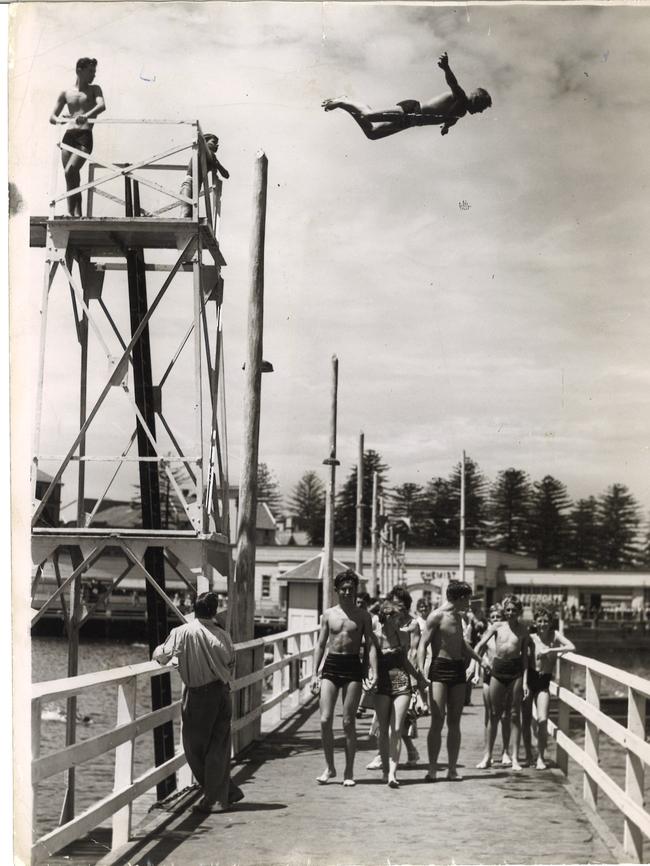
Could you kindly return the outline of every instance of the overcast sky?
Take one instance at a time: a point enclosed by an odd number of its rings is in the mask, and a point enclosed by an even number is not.
[[[331,354],[340,357],[339,454],[342,480],[356,460],[358,433],[385,458],[393,485],[448,474],[464,448],[490,478],[511,465],[526,470],[534,480],[551,473],[567,484],[572,498],[601,493],[612,482],[626,483],[646,508],[650,506],[650,369],[648,365],[650,174],[649,8],[571,6],[376,6],[338,3],[54,4],[14,4],[14,55],[10,74],[13,177],[26,203],[14,224],[14,260],[30,278],[13,284],[14,376],[25,371],[24,394],[34,395],[43,250],[25,253],[27,216],[46,212],[57,131],[46,122],[59,90],[73,84],[76,57],[94,55],[108,107],[105,118],[196,118],[221,137],[220,158],[232,174],[224,186],[221,245],[226,259],[224,316],[231,476],[239,475],[253,169],[256,150],[263,148],[269,157],[269,181],[264,354],[276,371],[264,377],[260,456],[276,474],[286,495],[306,469],[321,470],[327,449]],[[494,101],[489,112],[462,120],[442,139],[437,127],[416,128],[373,143],[343,111],[323,112],[320,101],[343,93],[381,108],[404,98],[425,99],[446,89],[436,59],[444,49],[462,86],[488,88]],[[69,329],[69,300],[65,283],[57,281],[51,321],[55,336],[48,347],[43,454],[67,449],[76,410],[69,402],[77,351]],[[187,135],[183,127],[100,126],[95,131],[95,153],[117,161],[136,161]],[[132,422],[117,411],[95,433],[99,453],[120,452]],[[163,341],[181,315],[192,315],[188,292],[179,291],[156,331]],[[90,389],[100,389],[107,370],[101,364]],[[180,401],[169,406],[171,418],[186,414]],[[188,394],[190,363],[178,372]],[[114,494],[131,494],[125,477]],[[111,447],[108,433],[122,433]]]

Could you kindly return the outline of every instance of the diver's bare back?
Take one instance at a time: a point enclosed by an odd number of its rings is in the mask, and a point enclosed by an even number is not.
[[[464,654],[463,624],[460,614],[452,608],[444,606],[431,613],[434,623],[437,627],[431,642],[432,648],[432,654],[434,658],[438,656],[445,658],[457,660],[463,658]]]
[[[64,91],[64,96],[66,105],[71,117],[71,121],[68,126],[75,129],[90,128],[91,124],[87,122],[80,124],[76,123],[74,119],[79,115],[87,113],[97,106],[97,97],[102,94],[98,85],[90,84],[87,92],[75,88],[71,88]]]
[[[495,637],[495,648],[494,655],[496,658],[507,659],[515,658],[522,652],[522,645],[526,635],[526,629],[518,622],[514,630],[508,622],[499,623]]]
[[[466,101],[462,100],[450,93],[445,93],[419,104],[423,115],[432,116],[432,122],[442,123],[447,120],[452,116],[458,118],[464,116],[466,112]],[[438,121],[433,120],[434,116]]]
[[[369,618],[369,614],[363,608],[355,608],[349,615],[338,605],[325,611],[329,633],[328,648],[330,652],[359,655],[361,643],[364,632],[364,624]]]

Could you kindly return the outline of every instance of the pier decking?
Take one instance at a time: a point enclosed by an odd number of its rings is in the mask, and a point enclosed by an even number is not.
[[[341,777],[324,787],[314,782],[322,769],[318,709],[313,700],[275,732],[254,746],[233,774],[247,796],[231,812],[204,817],[190,812],[197,795],[187,795],[135,830],[133,841],[101,860],[99,866],[229,864],[247,866],[359,864],[496,863],[613,863],[621,857],[611,840],[604,840],[583,808],[574,799],[560,770],[513,772],[497,765],[487,772],[474,769],[483,749],[482,706],[467,707],[463,718],[462,783],[443,782],[446,766],[441,762],[440,782],[425,785],[427,717],[420,722],[417,744],[422,758],[417,768],[400,770],[401,789],[394,791],[381,783],[381,774],[364,768],[374,753],[374,743],[367,737],[369,722],[360,720],[355,788],[342,788]],[[340,770],[343,762],[340,717],[337,721],[337,756]]]

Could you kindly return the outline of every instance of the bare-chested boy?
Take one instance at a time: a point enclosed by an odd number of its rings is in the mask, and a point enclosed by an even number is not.
[[[522,609],[521,603],[515,595],[507,595],[503,600],[503,611],[506,621],[493,623],[475,648],[479,656],[486,652],[488,641],[494,641],[494,652],[489,690],[490,714],[488,725],[488,742],[483,760],[477,765],[480,770],[491,767],[493,750],[500,718],[507,704],[511,705],[511,724],[513,733],[512,770],[522,770],[518,757],[518,753],[521,736],[521,700],[528,695],[528,672],[529,634],[527,629],[519,620]]]
[[[428,645],[431,644],[432,660],[428,674],[430,682],[431,726],[428,737],[429,768],[424,781],[431,782],[436,781],[437,760],[441,745],[441,736],[446,714],[447,718],[448,781],[459,781],[463,778],[457,772],[457,763],[461,740],[460,723],[465,698],[466,662],[468,656],[480,661],[477,655],[464,638],[462,613],[468,609],[472,590],[468,583],[452,580],[447,587],[447,602],[433,611],[427,618],[418,649],[418,665],[423,674]],[[487,671],[490,667],[480,662]]]
[[[64,107],[67,107],[70,117],[62,142],[88,154],[92,153],[93,137],[91,121],[106,109],[101,87],[92,83],[96,74],[97,60],[85,57],[78,60],[76,66],[76,82],[74,87],[61,91],[49,120],[51,124],[60,123],[59,116]],[[76,189],[80,184],[80,171],[86,159],[62,148],[62,158],[67,190]],[[80,192],[68,197],[69,216],[82,217],[82,197]]]
[[[327,112],[339,108],[349,113],[354,119],[368,138],[374,140],[389,136],[413,126],[441,125],[441,135],[446,135],[450,127],[467,114],[481,113],[493,103],[488,92],[482,88],[478,88],[468,96],[460,86],[449,66],[448,58],[446,52],[439,57],[438,65],[445,73],[446,82],[452,91],[423,102],[413,99],[402,100],[390,108],[376,110],[366,105],[349,101],[345,98],[327,99],[321,105]]]
[[[575,645],[561,634],[555,631],[553,624],[553,612],[547,607],[538,607],[535,612],[535,620],[536,632],[531,634],[528,681],[529,679],[530,697],[527,716],[523,723],[531,724],[532,706],[534,702],[537,716],[537,737],[538,755],[535,769],[542,770],[547,768],[545,753],[547,742],[547,728],[550,699],[549,687],[553,677],[558,657],[565,652],[575,650]]]
[[[354,761],[356,749],[356,714],[362,692],[362,683],[368,690],[373,689],[377,678],[377,653],[373,635],[371,617],[368,611],[355,605],[359,579],[354,571],[348,570],[335,575],[334,587],[340,601],[336,606],[325,610],[321,618],[320,636],[314,654],[314,672],[311,687],[313,693],[320,691],[320,715],[322,742],[326,765],[324,772],[317,778],[317,782],[324,784],[335,777],[333,721],[335,705],[341,689],[343,697],[343,727],[345,738],[345,754],[346,758],[343,785],[349,787],[354,786]],[[327,652],[322,672],[318,673],[326,648]],[[360,655],[362,639],[364,643],[364,657],[362,662]]]

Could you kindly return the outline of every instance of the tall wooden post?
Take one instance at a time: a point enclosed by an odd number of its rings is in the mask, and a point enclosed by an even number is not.
[[[81,593],[82,575],[78,575],[72,582],[70,590],[69,617],[67,625],[68,647],[68,658],[67,675],[72,678],[78,674],[79,643],[79,623],[81,616]],[[80,387],[79,420],[81,430],[86,420],[87,410],[88,333],[88,319],[84,310],[78,326],[78,336],[80,347]],[[85,526],[85,468],[86,438],[84,434],[79,443],[78,453],[79,455],[77,493],[77,527]],[[61,825],[70,821],[75,817],[75,768],[71,767],[67,772],[66,789],[60,817]],[[75,695],[66,700],[66,747],[76,743],[76,729],[77,699]],[[73,571],[81,564],[83,557],[79,548],[72,546],[69,550]],[[67,260],[68,270],[72,270],[72,258],[68,255]],[[86,304],[88,300],[85,287],[82,287]]]
[[[338,356],[332,355],[332,380],[331,393],[329,457],[322,462],[330,467],[330,475],[326,499],[324,545],[322,570],[323,578],[323,609],[331,607],[334,602],[333,584],[334,534],[335,489],[336,466],[340,463],[336,458],[337,440],[337,402],[338,380]]]
[[[465,453],[464,449],[462,453],[461,473],[460,508],[460,541],[459,548],[460,570],[460,580],[465,581]]]
[[[137,433],[138,456],[146,459],[139,462],[142,526],[144,530],[157,531],[162,528],[160,501],[159,466],[154,459],[156,451],[139,418],[136,423]],[[152,437],[156,439],[156,416],[149,325],[143,329],[133,348],[133,374],[135,403]],[[131,334],[135,334],[148,314],[145,258],[143,248],[135,245],[126,249],[127,272]],[[149,653],[166,639],[168,632],[166,604],[147,580],[146,587],[146,601]],[[173,723],[169,721],[153,730],[155,766],[164,763],[174,755],[174,742]],[[165,566],[162,548],[151,546],[144,552],[144,567],[163,591],[165,588]],[[170,704],[172,699],[170,674],[151,678],[152,711]],[[135,196],[128,176],[125,181],[126,217],[134,217],[139,215],[139,198],[136,185]],[[170,794],[176,787],[175,773],[157,784],[157,796],[160,801]]]
[[[388,531],[389,557],[389,576],[390,588],[394,587],[395,581],[395,544],[394,527],[390,524]]]
[[[364,435],[361,430],[359,438],[359,452],[357,474],[356,526],[356,570],[359,575],[363,575],[363,492],[364,470]]]
[[[372,510],[371,550],[372,564],[372,571],[371,594],[373,599],[377,597],[379,593],[377,567],[378,519],[377,507],[378,503],[377,500],[378,474],[374,470],[373,475]]]
[[[248,349],[245,373],[243,462],[240,480],[240,495],[238,521],[236,562],[228,590],[228,623],[234,642],[248,641],[254,637],[255,575],[255,532],[257,501],[257,476],[261,399],[264,293],[264,256],[268,161],[266,156],[261,150],[257,155],[254,185],[254,222],[250,251],[251,265],[249,289],[248,328]]]

